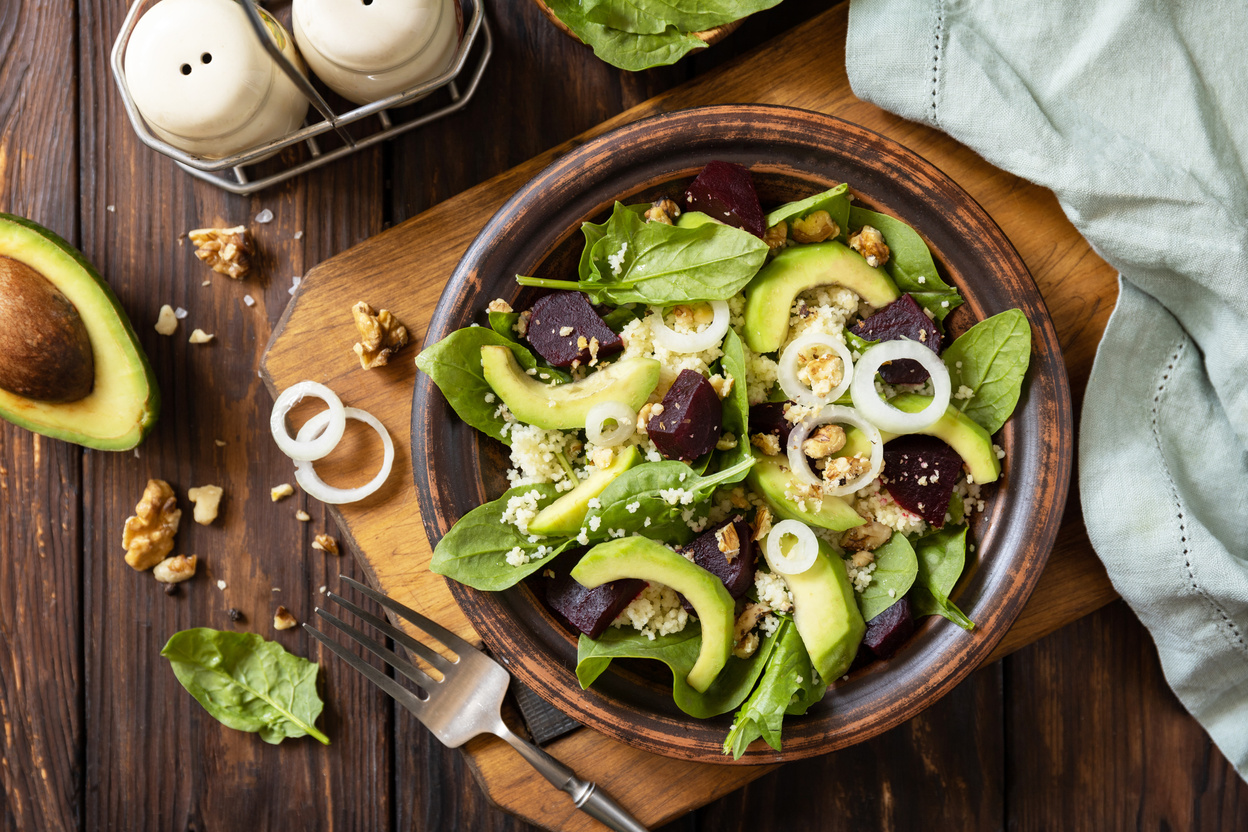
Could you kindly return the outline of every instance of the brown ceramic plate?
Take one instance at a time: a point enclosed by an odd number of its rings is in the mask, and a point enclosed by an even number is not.
[[[525,186],[494,216],[466,253],[434,312],[425,343],[433,343],[454,330],[485,319],[484,306],[495,297],[508,298],[519,309],[532,299],[513,282],[515,273],[564,278],[575,273],[582,242],[580,223],[604,219],[615,199],[630,204],[680,192],[708,160],[721,159],[749,166],[764,206],[775,206],[848,181],[860,204],[905,219],[925,237],[943,274],[961,290],[967,302],[947,319],[953,334],[1005,309],[1021,308],[1032,323],[1033,353],[1020,404],[996,440],[1006,449],[1002,481],[986,489],[988,506],[971,529],[976,547],[953,598],[979,627],[971,634],[942,619],[929,617],[893,660],[874,663],[835,683],[809,714],[785,720],[782,753],[756,741],[741,762],[768,763],[819,755],[870,738],[914,716],[953,688],[982,662],[1022,610],[1047,560],[1066,500],[1072,456],[1070,392],[1055,332],[1040,294],[1017,252],[982,208],[948,177],[911,151],[865,128],[817,113],[768,106],[719,106],[670,113],[623,127],[567,153]],[[488,645],[520,680],[572,717],[623,742],[666,756],[728,764],[721,747],[733,715],[703,721],[686,716],[673,704],[667,670],[654,663],[618,661],[586,692],[575,679],[576,638],[522,585],[500,593],[482,593],[450,581],[452,594]],[[506,448],[460,422],[427,376],[417,379],[413,413],[413,465],[426,532],[435,544],[459,517],[505,490]]]

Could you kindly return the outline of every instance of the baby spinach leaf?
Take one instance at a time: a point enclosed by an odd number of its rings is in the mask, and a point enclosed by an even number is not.
[[[788,713],[804,713],[808,706],[822,697],[827,684],[819,680],[799,634],[788,618],[782,617],[780,626],[775,634],[776,644],[757,688],[735,716],[734,722],[724,742],[724,753],[739,759],[755,739],[762,737],[774,750],[781,751],[781,733],[783,717]],[[790,711],[790,707],[799,707],[800,711]]]
[[[598,58],[620,69],[636,71],[673,63],[694,49],[704,48],[706,44],[697,38],[679,31],[675,26],[669,25],[658,34],[635,34],[588,21],[579,0],[546,0],[548,8],[584,42],[591,47]]]
[[[976,626],[948,597],[962,574],[965,564],[967,526],[947,527],[924,536],[914,544],[918,562],[918,575],[910,594],[911,607],[915,617],[939,614],[970,632]]]
[[[585,17],[591,22],[632,33],[651,34],[663,32],[669,24],[684,32],[695,32],[717,27],[778,4],[781,0],[701,0],[697,3],[677,2],[670,0],[582,0]]]
[[[491,329],[508,340],[519,343],[519,339],[515,331],[515,327],[520,317],[520,313],[513,312],[507,313],[490,311],[487,316]]]
[[[503,516],[510,498],[535,491],[540,494],[537,504],[540,509],[559,496],[553,483],[513,487],[496,500],[477,507],[456,522],[435,547],[430,565],[431,571],[477,589],[487,591],[506,589],[536,571],[576,542],[566,538],[538,536],[533,542],[513,524],[504,522]],[[519,566],[511,566],[505,558],[516,548],[532,559]],[[549,551],[539,554],[543,546]]]
[[[947,314],[964,302],[957,290],[943,281],[938,273],[929,249],[919,234],[907,224],[893,217],[853,206],[850,211],[850,227],[856,230],[868,224],[882,233],[890,250],[890,257],[885,267],[901,292],[911,294],[918,304],[932,313],[937,321],[943,321]]]
[[[603,317],[604,323],[614,332],[619,333],[632,321],[640,319],[640,317],[630,306],[621,306],[614,309]]]
[[[962,411],[991,434],[999,430],[1012,413],[1020,396],[1022,383],[1029,364],[1031,345],[1031,329],[1025,315],[1020,309],[1011,309],[979,322],[958,338],[945,350],[942,356],[950,373],[953,390],[957,393],[963,385],[973,393],[970,398],[952,397],[951,404]]]
[[[865,621],[869,621],[887,609],[903,597],[915,582],[918,566],[915,551],[904,535],[894,531],[889,541],[875,551],[875,569],[872,573],[872,581],[862,593],[855,593],[859,608]]]
[[[722,431],[726,434],[731,433],[737,440],[736,447],[720,454],[719,467],[723,469],[738,464],[751,456],[748,432],[748,416],[747,377],[744,350],[741,339],[730,327],[723,343],[723,355],[721,359],[721,372],[733,379],[733,386],[728,396],[722,400]]]
[[[287,737],[311,736],[326,745],[330,739],[313,725],[324,707],[315,687],[319,665],[287,652],[282,646],[253,633],[220,631],[208,628],[194,628],[175,633],[160,652],[168,659],[178,680],[211,715],[227,727],[249,732],[258,732],[265,742],[277,744]]]
[[[850,206],[847,184],[842,184],[833,188],[802,200],[785,204],[769,213],[765,219],[766,228],[770,228],[781,221],[789,222],[806,216],[820,210],[827,211],[832,220],[836,222],[840,230],[838,238],[847,239],[850,219]]]

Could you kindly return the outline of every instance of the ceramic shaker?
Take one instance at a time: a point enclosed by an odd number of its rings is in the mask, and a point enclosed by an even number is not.
[[[251,26],[246,14],[236,0],[160,0],[138,20],[127,47],[124,66],[127,85],[137,108],[155,135],[177,148],[207,158],[223,158],[296,131],[304,121],[310,103],[265,50]],[[287,31],[273,17],[260,10],[270,36],[301,71],[304,66]]]

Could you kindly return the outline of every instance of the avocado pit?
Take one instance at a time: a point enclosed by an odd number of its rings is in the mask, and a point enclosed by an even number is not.
[[[73,303],[46,277],[26,263],[0,255],[0,389],[36,401],[58,403],[78,401],[91,393],[95,377],[94,355],[86,327]]]

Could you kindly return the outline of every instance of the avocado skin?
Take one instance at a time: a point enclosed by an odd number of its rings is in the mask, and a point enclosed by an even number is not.
[[[800,575],[783,575],[793,596],[794,610],[793,620],[815,668],[825,682],[830,682],[845,674],[853,662],[866,630],[844,563],[822,539],[815,563]]]
[[[0,230],[7,226],[20,237],[22,246],[55,248],[60,255],[69,257],[92,281],[97,308],[106,317],[115,318],[117,325],[110,333],[118,339],[120,349],[134,366],[140,368],[143,381],[140,390],[143,400],[137,403],[134,426],[122,435],[113,437],[101,437],[91,432],[91,420],[83,418],[85,424],[75,427],[50,425],[36,418],[43,408],[29,411],[30,415],[8,408],[0,400],[0,417],[32,432],[94,449],[120,451],[132,449],[142,442],[158,420],[161,408],[161,396],[152,367],[126,314],[114,292],[83,254],[54,232],[26,218],[0,212]],[[60,289],[61,275],[39,271],[43,276]],[[83,400],[61,404],[55,403],[38,403],[47,408],[78,406]],[[111,367],[96,361],[97,387],[100,374],[109,372]],[[0,243],[0,255],[11,256],[16,250]]]
[[[781,519],[790,519],[835,531],[842,531],[864,524],[865,520],[842,497],[824,496],[819,510],[801,509],[794,500],[785,497],[785,491],[789,488],[792,477],[788,470],[787,457],[756,455],[757,461],[747,475],[747,483],[762,496],[775,515]]]

